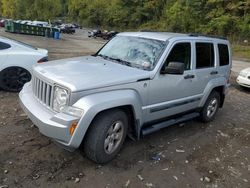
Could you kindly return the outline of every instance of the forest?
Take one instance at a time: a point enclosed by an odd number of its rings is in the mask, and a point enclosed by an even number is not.
[[[0,16],[5,18],[20,19],[45,20],[61,19],[67,22],[76,22],[88,27],[96,27],[108,29],[127,30],[140,30],[144,29],[151,30],[190,33],[199,33],[226,36],[234,41],[241,40],[249,40],[250,36],[250,0],[125,0],[39,0],[0,0]]]

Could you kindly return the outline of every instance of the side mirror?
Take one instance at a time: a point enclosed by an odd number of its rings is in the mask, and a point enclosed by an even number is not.
[[[163,74],[175,74],[182,75],[184,73],[185,67],[184,63],[180,62],[170,62],[168,66],[163,68],[160,73]]]

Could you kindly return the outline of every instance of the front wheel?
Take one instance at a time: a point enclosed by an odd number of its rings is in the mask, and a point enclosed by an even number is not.
[[[20,67],[9,67],[0,72],[0,87],[5,90],[8,91],[17,92],[21,90],[26,82],[29,82],[31,79],[31,74],[26,70]]]
[[[214,91],[209,95],[209,96],[203,108],[202,109],[200,116],[201,120],[204,122],[209,122],[213,120],[214,119],[217,112],[219,108],[220,104],[220,96],[218,92]]]
[[[84,152],[88,158],[96,162],[101,164],[106,163],[114,159],[120,150],[125,140],[127,134],[128,124],[128,119],[126,114],[124,111],[117,109],[113,110],[110,110],[103,112],[96,117],[90,126],[90,130],[88,130],[86,137],[84,141],[83,146]]]

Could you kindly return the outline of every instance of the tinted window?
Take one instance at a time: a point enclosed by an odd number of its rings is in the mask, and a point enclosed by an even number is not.
[[[213,67],[214,65],[214,45],[211,43],[196,43],[196,68],[204,68]]]
[[[191,44],[189,43],[177,43],[172,49],[166,61],[165,66],[168,66],[169,62],[180,62],[185,64],[185,69],[188,70],[190,69],[191,59]]]
[[[0,50],[2,50],[7,49],[11,47],[10,45],[6,43],[0,42]]]
[[[229,53],[228,46],[224,44],[218,44],[219,55],[220,61],[220,66],[228,65],[229,63]]]

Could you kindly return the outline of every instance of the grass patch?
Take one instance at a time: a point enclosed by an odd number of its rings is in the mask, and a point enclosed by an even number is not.
[[[232,45],[233,55],[234,58],[246,59],[250,61],[250,46],[236,45]]]

